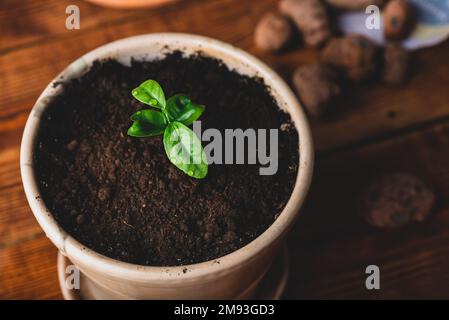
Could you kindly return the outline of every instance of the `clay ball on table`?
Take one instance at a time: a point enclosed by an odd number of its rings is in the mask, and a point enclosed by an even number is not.
[[[383,11],[384,31],[385,37],[390,40],[401,40],[406,38],[409,34],[413,28],[415,23],[415,12],[413,7],[405,0],[390,0],[386,5]]]
[[[326,63],[340,69],[347,78],[356,81],[361,81],[371,76],[375,71],[378,65],[378,50],[377,46],[364,36],[360,35],[349,35],[341,38],[332,38],[325,47],[322,52],[322,60]]]
[[[296,25],[302,34],[305,44],[311,47],[318,47],[325,43],[330,38],[331,34],[330,25],[325,5],[319,0],[281,0],[279,4],[279,8],[282,13],[290,17]]]
[[[293,37],[294,32],[292,24],[289,18],[279,13],[268,13],[261,19],[256,27],[254,37],[256,46],[260,49],[267,51],[276,52],[280,51],[288,46],[291,41]]]
[[[365,191],[362,198],[362,209],[361,213],[367,222],[374,226],[382,228],[390,228],[402,226],[412,221],[423,221],[428,217],[435,203],[435,195],[420,179],[410,174],[404,173],[396,173],[384,176],[373,182]]]
[[[299,67],[294,73],[293,78],[293,83],[302,103],[309,115],[318,118],[323,117],[327,112],[331,103],[337,99],[341,92],[341,89],[334,71],[324,64],[312,64]]]

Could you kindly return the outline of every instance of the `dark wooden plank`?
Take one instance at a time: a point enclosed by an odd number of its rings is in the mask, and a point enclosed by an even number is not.
[[[59,288],[56,269],[56,256],[57,250],[47,238],[42,234],[40,237],[23,242],[14,246],[4,248],[0,248],[0,299],[61,299],[62,297]]]
[[[192,4],[181,11],[171,10],[161,13],[151,11],[144,19],[137,19],[117,24],[106,25],[101,28],[72,34],[73,36],[52,42],[46,42],[30,47],[4,54],[0,56],[0,76],[2,87],[2,97],[0,97],[0,117],[8,116],[11,112],[25,111],[31,107],[26,104],[34,100],[53,77],[54,77],[72,61],[83,54],[101,45],[111,41],[129,36],[145,33],[171,31],[187,31],[201,33],[208,36],[217,37],[229,42],[235,42],[252,32],[251,27],[255,22],[255,18],[250,19],[253,23],[248,23],[248,18],[233,24],[233,29],[229,30],[230,24],[234,22],[234,18],[226,8],[233,8],[234,16],[242,16],[251,10],[252,4],[245,1],[245,5],[233,6],[234,0],[204,2],[201,6]],[[199,19],[205,25],[198,25],[198,18],[204,15],[211,20]],[[272,0],[264,0],[260,3],[271,4]],[[13,111],[10,104],[19,104]],[[184,17],[183,21],[178,18],[180,13]]]
[[[1,191],[0,202],[0,248],[9,247],[27,240],[32,239],[44,233],[35,219],[33,214],[30,209],[24,195],[23,189],[21,184],[4,187]]]
[[[0,39],[0,52],[10,51],[16,48],[26,46],[56,37],[71,36],[71,33],[80,31],[66,29],[66,8],[70,5],[76,5],[80,10],[81,23],[80,26],[83,30],[97,27],[109,23],[141,15],[143,12],[136,10],[115,10],[94,5],[86,1],[58,0],[48,0],[44,1],[28,0],[5,0],[0,2],[0,30],[2,30],[2,36]]]
[[[449,175],[449,122],[428,129],[374,144],[319,158],[317,164],[311,192],[306,205],[290,239],[292,276],[287,298],[441,298],[449,296],[448,276],[445,270],[449,264]],[[363,188],[373,179],[382,174],[397,171],[410,172],[420,177],[435,190],[438,197],[437,209],[427,222],[419,224],[413,224],[397,230],[379,230],[366,225],[359,217],[357,211],[357,201]],[[377,292],[367,291],[364,286],[365,268],[371,264],[379,265],[381,272],[381,290]]]
[[[436,119],[449,118],[449,92],[446,88],[449,81],[449,64],[444,62],[449,52],[449,40],[443,44],[413,53],[412,71],[408,83],[401,87],[388,87],[378,83],[371,83],[360,85],[351,85],[346,88],[346,95],[342,98],[340,103],[333,106],[338,111],[329,119],[321,121],[311,120],[311,124],[316,146],[319,151],[327,151],[337,149],[343,146],[362,142],[370,139],[388,135],[409,128],[413,128]],[[296,66],[316,60],[316,56],[311,54],[306,49],[296,53],[290,53],[279,58],[264,54],[260,55],[278,70],[288,79]]]

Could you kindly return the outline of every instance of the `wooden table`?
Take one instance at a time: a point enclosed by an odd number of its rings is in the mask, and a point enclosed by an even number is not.
[[[291,278],[284,298],[449,298],[449,41],[439,46],[414,53],[413,76],[407,86],[394,89],[375,84],[350,88],[351,93],[341,106],[337,117],[323,122],[311,121],[317,152],[316,169],[310,195],[299,220],[289,240],[291,259]],[[138,34],[165,31],[197,33],[227,41],[262,58],[288,79],[296,66],[317,60],[317,51],[303,49],[277,56],[262,53],[255,49],[252,39],[254,26],[261,15],[277,5],[275,0],[242,1],[238,0],[191,0],[153,10],[120,11],[98,7],[83,1],[65,0],[30,1],[2,0],[0,6],[0,298],[61,299],[56,273],[56,249],[46,237],[32,215],[24,195],[19,172],[19,145],[24,124],[36,98],[53,77],[73,60],[96,47],[114,40]],[[427,222],[389,231],[377,230],[366,225],[356,216],[355,201],[360,188],[379,174],[398,170],[415,173],[427,182],[438,194],[438,205],[433,215]],[[381,272],[381,289],[375,292],[365,289],[365,267],[371,264],[379,265]],[[70,4],[77,4],[81,11],[81,29],[70,31],[65,28],[65,7]]]

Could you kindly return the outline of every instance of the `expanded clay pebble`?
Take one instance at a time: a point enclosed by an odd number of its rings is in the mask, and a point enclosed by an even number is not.
[[[405,0],[390,0],[386,5],[383,11],[384,23],[384,32],[386,39],[393,40],[401,40],[407,37],[413,28],[415,21],[415,12],[413,7]]]
[[[382,79],[384,83],[391,85],[400,85],[405,82],[407,77],[410,60],[410,55],[408,51],[402,48],[400,44],[390,43],[384,49],[384,55],[383,66]]]
[[[322,52],[322,60],[326,63],[331,65],[341,70],[346,77],[355,81],[360,81],[365,79],[374,73],[378,65],[378,48],[368,39],[361,35],[350,35],[340,38],[334,38],[329,41]]]
[[[335,73],[327,66],[323,64],[312,64],[299,67],[294,73],[293,78],[293,84],[304,106],[309,114],[314,117],[317,118],[324,116],[329,108],[330,103],[334,101],[341,94],[341,88],[337,80]]]
[[[389,175],[383,176],[369,186],[362,197],[362,215],[368,223],[374,226],[382,228],[389,228],[398,227],[406,224],[411,221],[422,221],[426,219],[430,213],[435,203],[435,195],[420,179],[412,175],[404,173],[397,173]]]
[[[345,10],[360,10],[365,9],[370,5],[375,5],[379,7],[381,7],[385,2],[385,0],[326,0],[326,3],[333,7]]]
[[[304,41],[307,46],[316,47],[320,46],[331,37],[330,25],[325,5],[319,0],[281,0],[279,6],[281,12],[291,18],[301,32],[303,36]]]
[[[293,37],[294,32],[292,24],[289,18],[280,13],[269,13],[264,15],[256,27],[254,37],[255,43],[257,47],[263,50],[268,51],[276,52],[280,51],[286,47],[291,41]]]

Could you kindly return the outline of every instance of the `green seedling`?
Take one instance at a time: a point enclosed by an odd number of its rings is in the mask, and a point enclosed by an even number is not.
[[[132,91],[132,95],[139,101],[154,108],[152,109],[145,109],[138,111],[131,116],[132,124],[127,133],[131,136],[136,137],[149,137],[163,135],[163,142],[165,150],[169,160],[178,168],[191,177],[199,179],[205,178],[208,172],[208,166],[204,150],[198,137],[188,126],[200,117],[205,110],[204,106],[193,103],[188,96],[181,94],[177,94],[166,100],[164,92],[159,83],[153,80],[147,80]]]

